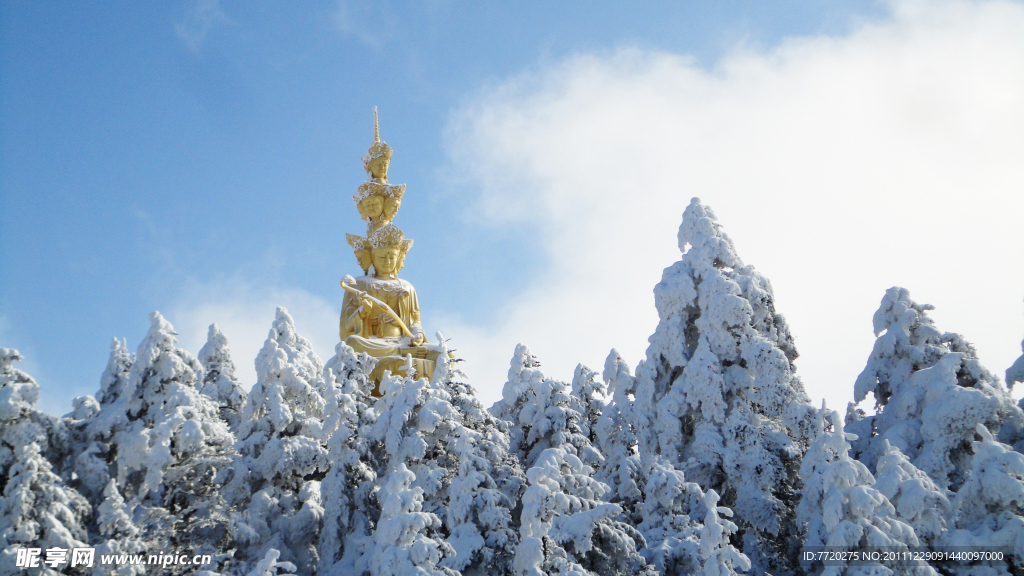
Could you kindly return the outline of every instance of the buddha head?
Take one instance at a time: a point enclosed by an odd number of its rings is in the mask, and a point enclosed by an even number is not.
[[[394,278],[404,265],[405,256],[412,244],[412,240],[406,240],[402,231],[392,224],[387,223],[376,230],[367,240],[370,248],[376,278]]]
[[[363,271],[364,275],[368,275],[369,269],[372,263],[372,257],[371,248],[366,238],[350,234],[346,234],[346,238],[348,243],[353,250],[360,267]]]
[[[360,200],[357,206],[360,215],[367,221],[371,221],[376,220],[380,217],[384,210],[385,202],[384,198],[378,195],[371,195]]]
[[[387,182],[387,174],[390,162],[391,150],[388,145],[386,155],[382,155],[372,158],[366,167],[366,170],[372,179]]]
[[[384,199],[383,214],[386,220],[392,220],[397,213],[401,204],[401,197],[391,196]]]
[[[368,275],[370,266],[372,265],[372,255],[370,251],[366,249],[361,249],[354,252],[360,267],[363,271],[363,275]]]
[[[390,278],[394,278],[398,270],[399,256],[400,248],[397,246],[387,246],[379,248],[372,249],[372,261],[375,271],[375,276],[379,278],[385,277]]]

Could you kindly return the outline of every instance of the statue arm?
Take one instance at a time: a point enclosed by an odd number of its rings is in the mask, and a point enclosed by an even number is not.
[[[363,318],[360,312],[361,301],[350,293],[346,292],[343,302],[343,306],[340,319],[340,337],[343,342],[349,336],[354,334],[361,335],[363,324]]]

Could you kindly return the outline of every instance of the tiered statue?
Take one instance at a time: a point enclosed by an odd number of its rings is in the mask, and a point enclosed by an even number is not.
[[[413,243],[391,222],[400,207],[406,185],[388,185],[387,175],[393,149],[380,139],[376,108],[374,108],[375,124],[374,142],[362,160],[369,179],[360,185],[353,199],[360,215],[367,223],[367,237],[347,234],[347,239],[365,275],[355,278],[346,275],[341,284],[345,291],[340,321],[340,339],[359,352],[365,352],[379,360],[370,377],[377,383],[373,394],[380,397],[379,384],[385,370],[395,374],[413,375],[408,372],[413,369],[416,377],[432,377],[439,352],[435,347],[426,344],[416,292],[411,284],[397,276]]]

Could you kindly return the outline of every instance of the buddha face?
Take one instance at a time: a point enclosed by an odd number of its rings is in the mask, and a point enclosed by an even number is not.
[[[379,196],[374,195],[363,199],[359,204],[359,209],[360,213],[369,220],[377,220],[383,211],[384,205],[383,199]]]
[[[401,204],[401,200],[396,197],[390,197],[385,200],[383,209],[383,213],[385,217],[389,220],[393,218],[399,209]]]
[[[372,262],[372,257],[370,251],[365,249],[355,250],[355,255],[358,261],[360,267],[366,274]]]
[[[387,247],[375,248],[372,251],[372,258],[377,277],[393,277],[397,269],[399,257],[399,247]]]
[[[386,180],[388,168],[391,160],[386,156],[378,156],[370,161],[368,165],[371,173],[374,178]]]

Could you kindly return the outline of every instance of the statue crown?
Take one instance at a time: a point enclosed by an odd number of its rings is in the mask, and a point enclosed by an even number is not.
[[[363,200],[372,196],[379,196],[385,199],[394,197],[400,200],[402,199],[406,188],[406,184],[400,184],[394,185],[371,181],[369,182],[364,182],[357,187],[357,192],[352,196],[353,202],[357,205]]]
[[[377,158],[384,157],[390,160],[393,154],[393,149],[387,144],[379,139],[379,127],[377,109],[375,105],[374,109],[375,125],[375,131],[374,142],[370,147],[367,153],[361,158],[365,172],[370,173],[370,162]]]
[[[379,228],[367,238],[367,242],[372,248],[395,247],[403,247],[405,243],[404,233],[396,226],[390,223],[387,223]]]

